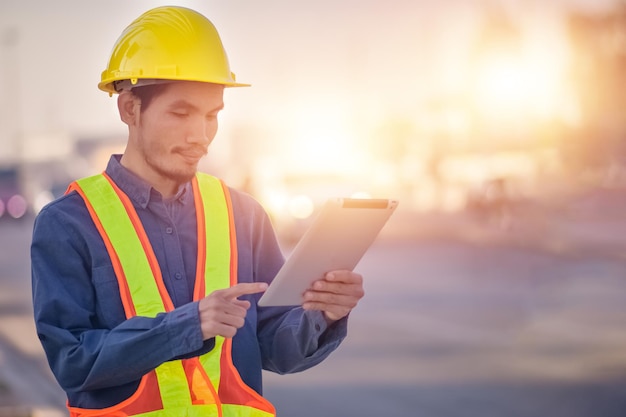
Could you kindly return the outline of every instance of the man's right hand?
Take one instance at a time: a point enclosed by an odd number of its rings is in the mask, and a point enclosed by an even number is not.
[[[212,338],[218,335],[227,338],[232,338],[236,334],[237,330],[244,325],[247,311],[250,307],[250,302],[238,299],[239,296],[260,293],[266,290],[268,285],[265,283],[241,283],[229,288],[215,291],[203,299],[199,303],[199,313],[201,328],[204,340]]]

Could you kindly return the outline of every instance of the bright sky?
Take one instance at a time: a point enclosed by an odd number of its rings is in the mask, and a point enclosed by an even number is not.
[[[436,154],[441,134],[461,140],[504,141],[502,132],[518,131],[531,138],[528,120],[576,119],[570,89],[564,78],[569,52],[563,18],[569,7],[598,12],[613,7],[621,0],[321,0],[311,1],[275,0],[109,0],[102,2],[87,0],[0,0],[0,161],[20,152],[32,159],[66,155],[73,137],[125,137],[125,128],[118,118],[115,101],[96,88],[112,47],[122,30],[141,13],[157,5],[174,4],[190,7],[209,17],[218,29],[239,81],[253,84],[252,88],[228,89],[219,133],[205,162],[207,168],[242,179],[248,174],[274,191],[279,188],[271,182],[287,171],[318,175],[324,172],[352,176],[389,192],[392,184],[413,184],[415,202],[427,207],[440,197],[439,191],[428,197],[428,155]],[[518,49],[500,51],[491,47],[476,54],[477,42],[489,5],[496,6],[520,28]],[[447,164],[451,181],[486,178],[503,164],[461,160]],[[473,134],[474,122],[484,116],[495,123],[495,136]],[[514,159],[503,163],[507,169],[527,167]],[[503,33],[497,32],[490,39],[500,42]],[[101,170],[104,159],[89,169]],[[25,137],[29,140],[11,141],[8,137]],[[17,42],[10,42],[11,34],[17,34]]]
[[[360,135],[357,126],[367,129],[386,118],[410,113],[420,101],[439,94],[454,93],[467,85],[466,59],[484,9],[479,5],[498,4],[497,0],[444,0],[440,1],[394,0],[322,0],[306,2],[287,0],[172,1],[138,0],[109,0],[105,2],[78,0],[0,0],[0,35],[16,27],[19,40],[16,48],[0,47],[0,109],[14,116],[14,128],[26,134],[63,130],[89,136],[124,132],[116,114],[115,102],[96,88],[113,44],[125,26],[145,10],[161,4],[177,4],[194,8],[209,17],[217,27],[228,52],[232,69],[241,81],[252,83],[253,88],[228,90],[222,126],[226,130],[243,121],[249,126],[267,125],[270,136],[278,131],[290,136],[300,130],[304,139],[331,132],[335,135]],[[557,23],[564,5],[595,9],[607,8],[618,0],[501,0],[503,9],[517,17],[541,39],[533,44],[552,48],[546,59],[558,59],[558,48],[562,35]],[[503,60],[503,70],[496,67],[494,79],[506,88],[506,64]],[[535,51],[535,62],[541,62],[541,51]],[[485,97],[495,103],[499,97]]]

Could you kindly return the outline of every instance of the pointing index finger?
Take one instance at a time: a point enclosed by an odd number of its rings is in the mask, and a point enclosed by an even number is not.
[[[268,284],[263,282],[257,283],[240,283],[236,285],[226,289],[222,290],[222,295],[227,299],[232,300],[244,295],[254,294],[258,293],[263,292],[268,288]]]

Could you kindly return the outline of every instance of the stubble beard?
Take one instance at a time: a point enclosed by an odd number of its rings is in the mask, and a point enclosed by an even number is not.
[[[165,178],[167,178],[179,184],[185,183],[193,178],[196,174],[197,166],[192,167],[194,168],[189,167],[188,169],[180,168],[173,166],[168,167],[166,162],[165,164],[161,161],[156,161],[149,157],[145,160],[158,174]]]
[[[179,169],[174,163],[168,164],[171,161],[177,156],[175,155],[170,155],[161,149],[156,158],[152,152],[146,152],[145,147],[143,150],[146,162],[150,168],[163,177],[173,181],[178,184],[182,184],[188,182],[195,176],[197,169],[197,164],[192,167],[190,166],[181,166]]]

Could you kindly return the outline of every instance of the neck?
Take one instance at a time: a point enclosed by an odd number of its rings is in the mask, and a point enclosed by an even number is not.
[[[122,156],[120,161],[121,165],[148,183],[165,198],[173,197],[178,191],[180,184],[172,179],[166,177],[151,169],[141,158],[137,158],[127,149]]]

